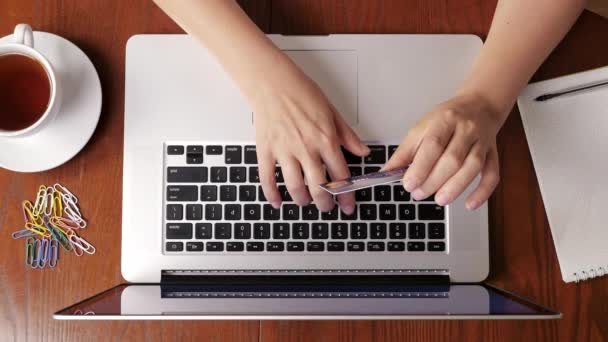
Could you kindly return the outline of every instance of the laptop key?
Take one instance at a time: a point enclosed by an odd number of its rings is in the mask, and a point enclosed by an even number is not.
[[[183,218],[183,205],[179,204],[168,204],[166,208],[166,219],[169,220],[182,220]]]
[[[444,242],[432,241],[427,243],[428,249],[428,251],[445,251],[445,244]]]
[[[299,220],[300,216],[299,214],[300,208],[298,205],[294,204],[285,204],[282,209],[283,213],[283,219],[291,221],[295,220]]]
[[[224,185],[220,186],[220,201],[225,202],[236,201],[237,199],[237,186],[233,185]]]
[[[347,239],[348,237],[348,223],[332,223],[331,226],[331,235],[332,239]]]
[[[287,202],[292,202],[293,200],[291,196],[288,191],[287,187],[283,185],[281,185],[277,187],[282,201]]]
[[[387,243],[387,250],[390,251],[404,251],[405,249],[405,243],[403,242],[397,242],[391,241]]]
[[[390,159],[396,150],[397,150],[398,146],[399,145],[390,145],[388,148],[388,158]]]
[[[383,242],[368,242],[367,245],[367,250],[376,252],[379,251],[384,251],[385,249],[385,243]]]
[[[345,244],[346,243],[342,242],[331,241],[327,243],[327,250],[330,251],[344,251],[345,249]]]
[[[273,226],[273,239],[289,239],[290,237],[290,225],[287,223],[274,223]]]
[[[195,220],[197,221],[202,220],[203,216],[203,206],[200,204],[190,204],[186,205],[186,219],[189,220]]]
[[[276,183],[283,183],[284,181],[284,179],[281,167],[276,167],[275,170],[275,179]]]
[[[364,174],[368,174],[377,172],[382,168],[378,167],[365,167],[363,172]]]
[[[321,252],[325,250],[325,247],[323,242],[307,242],[307,251],[312,252]]]
[[[214,221],[223,219],[222,218],[222,206],[219,204],[206,204],[205,207],[205,219],[209,221]]]
[[[311,204],[306,206],[302,207],[302,219],[306,221],[314,221],[318,220],[319,216],[319,211],[315,204]]]
[[[445,227],[444,223],[429,223],[428,226],[428,231],[429,239],[444,239],[445,237]]]
[[[166,251],[169,252],[176,252],[183,251],[183,242],[167,242],[166,245]]]
[[[407,250],[410,251],[424,251],[425,249],[425,247],[424,242],[415,242],[411,241],[407,243]]]
[[[246,223],[238,222],[239,223],[234,223],[234,238],[237,239],[251,239],[251,225],[250,223]]]
[[[236,221],[241,220],[241,205],[239,204],[226,204],[224,208],[224,216],[226,220],[232,221]]]
[[[167,201],[177,201],[186,202],[197,201],[198,197],[198,186],[167,186]]]
[[[362,175],[362,168],[360,167],[349,166],[349,168],[350,176],[353,177]]]
[[[229,174],[230,172],[229,178],[231,183],[242,183],[246,182],[247,174],[247,168],[245,167],[230,167]]]
[[[363,242],[347,242],[347,250],[350,251],[357,252],[361,252],[365,250],[365,246]]]
[[[204,247],[204,244],[201,242],[187,242],[186,245],[186,251],[197,252],[203,251]]]
[[[384,164],[386,161],[386,147],[382,145],[369,145],[370,153],[366,156],[364,158],[364,162],[367,164]]]
[[[396,213],[397,209],[395,204],[380,204],[379,207],[379,216],[380,220],[395,220],[397,216]]]
[[[224,243],[222,242],[207,242],[206,244],[206,248],[207,252],[220,252],[224,251]]]
[[[389,226],[389,235],[390,239],[405,239],[406,237],[406,224],[404,223],[390,223]]]
[[[287,242],[287,251],[293,252],[294,251],[304,251],[304,242]]]
[[[425,224],[423,223],[410,223],[409,226],[409,238],[412,239],[424,239],[426,234],[425,233]]]
[[[284,251],[285,247],[284,242],[272,241],[268,241],[266,247],[268,252],[277,252]]]
[[[360,189],[355,191],[355,198],[357,202],[361,202],[372,201],[372,192],[370,188],[366,188],[364,189]]]
[[[227,182],[227,167],[211,167],[210,172],[210,181],[213,183],[223,183]]]
[[[261,218],[261,208],[259,204],[245,204],[244,207],[244,219],[247,220],[260,220]]]
[[[205,185],[201,186],[201,201],[206,202],[212,202],[217,201],[218,195],[217,197],[218,187],[215,185]]]
[[[247,242],[246,247],[247,245],[247,251],[252,252],[260,251],[264,251],[264,243],[262,242]]]
[[[264,204],[263,207],[263,219],[266,220],[270,220],[274,221],[280,219],[280,208],[274,208],[272,205],[268,204]]]
[[[243,242],[239,242],[231,241],[226,243],[226,250],[230,252],[240,252],[244,251],[244,244]]]
[[[253,229],[254,231],[254,239],[270,239],[270,224],[268,223],[254,223]]]
[[[193,235],[193,225],[190,223],[168,223],[166,226],[166,239],[191,239]]]
[[[242,147],[240,146],[226,146],[225,150],[225,163],[228,164],[241,164],[242,162]]]
[[[357,222],[355,222],[350,224],[350,235],[352,239],[367,239],[367,234],[368,236],[367,229],[367,223]]]
[[[231,232],[231,224],[229,223],[215,223],[214,230],[214,235],[215,239],[230,239],[232,235]]]
[[[410,204],[400,204],[398,207],[399,215],[399,219],[402,220],[414,220],[416,215],[415,206],[416,205]]]
[[[293,239],[308,239],[310,234],[309,229],[309,223],[297,222],[299,223],[293,223],[292,228],[292,235]]]
[[[361,220],[368,221],[372,221],[377,219],[377,208],[376,204],[360,204],[359,206],[360,216]]]
[[[208,181],[208,167],[167,167],[167,183],[204,183]]]
[[[378,202],[384,202],[391,201],[391,187],[388,185],[381,185],[379,186],[375,186],[374,189],[374,200]]]
[[[258,167],[249,167],[249,182],[252,183],[258,183],[260,182],[259,175],[259,171]]]
[[[259,186],[258,189],[258,197],[260,202],[267,202],[267,200],[264,194],[262,186]]]
[[[418,215],[420,220],[442,220],[445,218],[444,207],[434,204],[418,204]]]
[[[394,185],[393,188],[393,197],[394,201],[398,201],[400,202],[405,201],[409,201],[410,199],[410,193],[406,191],[402,185]]]
[[[386,239],[387,235],[387,230],[386,223],[371,223],[370,226],[370,238],[373,239]]]
[[[362,160],[362,157],[357,156],[353,154],[347,150],[345,148],[341,147],[342,152],[344,156],[344,158],[347,164],[361,164]]]
[[[223,152],[223,147],[219,145],[210,145],[206,146],[206,154],[211,155],[221,155]]]
[[[336,204],[333,209],[327,212],[322,212],[321,215],[322,220],[337,220],[338,218],[338,211],[339,209],[337,205]]]
[[[187,153],[186,158],[186,163],[189,164],[203,164],[204,159],[203,154],[204,153]]]
[[[329,235],[329,225],[326,223],[320,223],[314,222],[316,223],[312,223],[312,239],[328,239]]]
[[[195,226],[195,238],[198,239],[211,239],[212,237],[212,224],[210,223],[197,223]]]
[[[345,214],[342,210],[340,210],[340,214],[341,220],[346,221],[352,221],[357,220],[357,215],[358,217],[357,210],[357,206],[355,206],[353,213],[349,215]]]
[[[171,145],[167,146],[167,154],[170,155],[183,155],[184,153],[184,146],[178,145]]]
[[[187,146],[186,152],[189,154],[203,154],[204,152],[203,146],[199,145],[191,145]]]
[[[252,145],[247,145],[249,146],[245,146],[245,150],[244,155],[245,164],[258,164],[257,159],[257,157],[256,146]]]
[[[256,186],[252,185],[241,185],[239,188],[239,201],[243,202],[254,201],[256,200],[256,193],[257,191]]]

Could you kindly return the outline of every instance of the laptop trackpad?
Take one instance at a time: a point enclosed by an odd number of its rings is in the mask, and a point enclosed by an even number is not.
[[[285,50],[284,52],[312,79],[321,87],[324,93],[345,119],[349,125],[354,126],[358,124],[358,72],[357,53],[353,50],[342,50],[338,51],[326,50]]]

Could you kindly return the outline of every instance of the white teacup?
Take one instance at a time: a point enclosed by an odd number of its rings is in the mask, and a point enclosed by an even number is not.
[[[37,120],[27,127],[16,130],[10,130],[2,129],[0,124],[0,137],[18,137],[32,134],[41,130],[53,121],[59,110],[61,104],[60,85],[57,75],[50,62],[34,48],[34,39],[32,30],[30,26],[26,24],[19,24],[15,27],[14,34],[14,43],[0,44],[0,57],[7,55],[23,55],[31,58],[40,64],[46,71],[50,84],[50,89],[49,100],[46,109]],[[8,120],[8,118],[0,117],[0,120]]]

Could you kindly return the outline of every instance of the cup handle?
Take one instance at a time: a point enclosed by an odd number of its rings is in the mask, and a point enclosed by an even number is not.
[[[14,37],[15,43],[20,44],[22,44],[27,46],[33,48],[34,43],[33,32],[31,26],[27,24],[18,24],[15,28],[14,33]]]

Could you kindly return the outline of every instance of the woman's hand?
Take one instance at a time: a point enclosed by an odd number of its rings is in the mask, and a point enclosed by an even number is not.
[[[414,199],[421,200],[435,193],[435,200],[440,205],[447,205],[456,199],[481,172],[481,179],[478,186],[467,198],[466,207],[471,210],[477,208],[489,198],[499,181],[499,170],[496,143],[496,135],[505,120],[505,113],[497,113],[482,96],[474,94],[461,94],[439,105],[421,119],[416,126],[409,131],[402,143],[384,167],[388,170],[410,165],[403,178],[404,188],[411,193]]]
[[[349,171],[340,146],[360,157],[370,152],[328,100],[316,84],[294,65],[284,65],[275,69],[275,73],[264,78],[254,92],[248,92],[247,96],[254,109],[255,117],[256,138],[260,180],[267,200],[275,207],[280,207],[281,200],[275,180],[275,160],[282,170],[286,185],[291,196],[298,205],[308,205],[312,199],[321,211],[330,211],[334,206],[334,199],[330,194],[322,190],[318,185],[327,181],[326,173],[334,180],[349,178]],[[350,215],[355,209],[355,196],[351,193],[338,196],[341,210]]]

